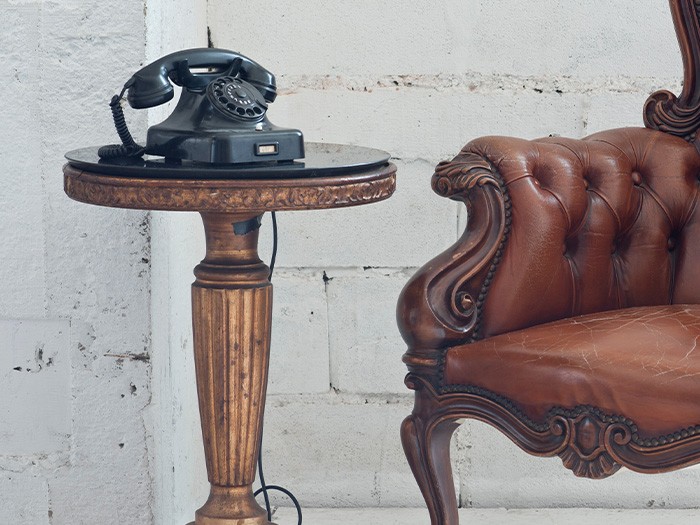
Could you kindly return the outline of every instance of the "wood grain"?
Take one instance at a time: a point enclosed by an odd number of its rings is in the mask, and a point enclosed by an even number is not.
[[[201,422],[208,477],[212,486],[209,500],[196,513],[195,525],[259,525],[268,523],[264,510],[255,502],[252,491],[264,412],[270,344],[272,301],[272,286],[268,278],[270,269],[259,259],[257,252],[258,230],[240,236],[234,233],[233,224],[250,219],[246,214],[202,214],[207,240],[207,255],[195,269],[196,280],[192,287],[192,304],[195,363]]]

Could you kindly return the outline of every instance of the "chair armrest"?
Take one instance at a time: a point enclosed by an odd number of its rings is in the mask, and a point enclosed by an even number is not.
[[[439,349],[472,340],[479,333],[478,316],[508,235],[510,215],[510,201],[502,179],[489,160],[479,155],[464,150],[451,161],[443,161],[437,167],[432,179],[433,190],[442,196],[465,203],[469,218],[469,226],[455,244],[422,267],[406,284],[398,300],[397,319],[399,329],[410,350],[404,359],[408,366],[433,367],[440,357]]]
[[[504,137],[485,137],[468,143],[452,161],[439,163],[432,181],[434,191],[443,196],[466,203],[468,214],[467,230],[455,244],[420,269],[408,282],[399,299],[397,317],[399,329],[408,346],[407,364],[430,367],[439,361],[444,348],[566,317],[627,307],[700,302],[700,283],[694,270],[700,257],[700,179],[700,156],[692,144],[669,134],[642,128],[623,128],[599,133],[583,139],[548,138],[531,141]]]

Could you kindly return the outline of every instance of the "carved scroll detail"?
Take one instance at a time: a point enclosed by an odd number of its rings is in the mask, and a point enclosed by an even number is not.
[[[449,162],[444,161],[439,163],[434,174],[432,183],[434,191],[442,196],[462,200],[476,187],[492,186],[501,196],[502,218],[503,228],[498,239],[490,239],[495,248],[488,271],[476,294],[474,283],[470,281],[476,272],[467,272],[453,284],[449,294],[450,300],[449,305],[454,318],[473,325],[470,341],[479,340],[480,316],[487,293],[500,260],[510,231],[511,213],[511,205],[510,198],[500,175],[487,159],[467,151],[463,151],[453,160]],[[481,260],[476,262],[480,267],[489,260]],[[467,200],[468,211],[471,208]],[[433,301],[437,299],[436,295],[432,297]],[[496,217],[490,219],[496,221]]]
[[[573,471],[576,476],[598,479],[610,476],[623,466],[638,472],[662,472],[674,470],[700,462],[700,425],[692,426],[664,436],[649,438],[640,436],[637,426],[633,421],[620,415],[611,415],[594,406],[583,405],[572,408],[553,408],[543,421],[533,421],[510,399],[480,387],[471,385],[449,385],[437,389],[425,379],[409,373],[406,379],[407,387],[416,390],[417,407],[439,420],[471,417],[488,423],[501,431],[526,452],[540,456],[559,456],[565,467]]]
[[[432,181],[433,190],[440,196],[462,200],[464,195],[477,185],[494,184],[498,189],[501,185],[500,178],[489,162],[485,158],[469,152],[463,152],[451,161],[441,161],[437,166]]]
[[[654,93],[647,99],[644,108],[644,122],[646,127],[658,130],[682,137],[686,140],[692,142],[696,140],[697,131],[700,126],[700,0],[669,0],[677,36],[683,60],[684,70],[684,80],[682,94],[678,97],[666,90],[661,90]]]
[[[619,417],[605,415],[590,407],[580,407],[572,411],[564,411],[559,415],[553,416],[550,421],[550,427],[554,433],[561,432],[565,437],[567,446],[558,454],[566,468],[570,469],[576,476],[594,479],[601,479],[609,476],[618,471],[621,465],[615,461],[610,453],[612,445],[611,440],[618,445],[629,443],[632,433],[631,427]]]
[[[439,195],[466,203],[469,216],[469,225],[460,239],[451,247],[431,261],[415,274],[403,290],[398,313],[399,326],[410,349],[404,359],[411,370],[413,363],[422,363],[426,358],[439,359],[433,352],[430,356],[422,349],[435,348],[472,341],[479,337],[480,315],[488,290],[502,256],[510,229],[511,205],[504,181],[493,165],[483,156],[464,150],[450,162],[440,162],[431,181],[433,188]]]

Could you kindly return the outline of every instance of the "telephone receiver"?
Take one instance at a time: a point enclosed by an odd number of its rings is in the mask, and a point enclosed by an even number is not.
[[[268,103],[276,99],[276,84],[274,75],[249,58],[227,50],[208,48],[199,48],[176,52],[166,56],[144,67],[133,75],[126,84],[128,86],[127,99],[132,108],[137,109],[150,108],[167,102],[173,98],[174,89],[169,79],[179,86],[190,89],[202,89],[221,76],[222,69],[228,69],[225,76],[238,76],[256,88]],[[191,73],[190,68],[219,68],[219,72],[207,73]]]
[[[304,157],[303,135],[300,130],[277,127],[267,120],[268,103],[272,103],[277,96],[275,76],[250,58],[231,51],[212,48],[197,48],[172,53],[140,69],[126,82],[120,95],[115,95],[110,103],[116,128],[122,141],[121,145],[105,146],[98,151],[101,158],[130,157],[146,154],[162,156],[171,161],[186,160],[209,163],[248,163],[292,160]],[[121,104],[125,91],[128,104],[135,109],[151,108],[169,102],[174,96],[173,83],[182,87],[180,99],[173,113],[163,122],[148,129],[146,146],[141,146],[134,141],[127,128]]]

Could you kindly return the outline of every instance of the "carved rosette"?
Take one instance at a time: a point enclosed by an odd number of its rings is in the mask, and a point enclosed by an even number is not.
[[[565,467],[571,470],[576,476],[594,479],[601,479],[609,476],[618,471],[621,465],[616,462],[611,454],[613,446],[624,446],[630,442],[633,431],[631,424],[621,418],[613,416],[607,416],[592,408],[585,407],[569,411],[562,411],[550,419],[550,427],[553,434],[563,436],[565,441],[565,448],[558,453]]]
[[[426,402],[438,407],[435,411],[440,419],[475,418],[490,424],[508,436],[526,452],[540,456],[559,456],[565,465],[578,476],[597,479],[608,477],[624,466],[638,472],[665,472],[700,463],[700,425],[691,426],[666,435],[651,437],[641,435],[636,424],[623,416],[609,414],[594,406],[584,405],[573,408],[553,408],[543,420],[535,421],[528,417],[514,401],[486,389],[472,385],[444,385],[436,389],[428,379],[409,373],[405,381],[409,388],[416,390],[422,404]]]

